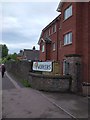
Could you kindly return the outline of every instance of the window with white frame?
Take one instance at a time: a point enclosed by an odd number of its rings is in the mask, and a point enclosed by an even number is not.
[[[50,35],[50,28],[49,31],[48,30],[49,33],[49,37]]]
[[[70,32],[64,35],[64,45],[71,44],[72,42],[72,32]]]
[[[42,52],[46,51],[45,50],[45,45],[42,45]]]
[[[44,35],[46,39],[47,36],[48,38],[48,32],[46,31]]]
[[[56,23],[54,26],[54,32],[56,32]]]
[[[68,7],[64,12],[64,20],[65,20],[71,16],[72,16],[72,5]]]
[[[52,26],[52,33],[55,33],[56,31],[56,24]]]
[[[56,47],[55,43],[53,43],[53,51],[55,51]]]

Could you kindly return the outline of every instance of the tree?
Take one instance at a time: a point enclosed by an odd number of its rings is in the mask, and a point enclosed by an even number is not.
[[[2,46],[0,44],[0,60],[2,57]]]
[[[2,53],[2,58],[6,57],[8,54],[8,49],[6,45],[4,44],[5,45],[0,44],[0,56]]]
[[[17,60],[17,53],[15,53],[11,55],[11,59],[16,60]]]
[[[7,60],[17,60],[17,53],[12,53],[14,54],[10,54],[7,56]]]

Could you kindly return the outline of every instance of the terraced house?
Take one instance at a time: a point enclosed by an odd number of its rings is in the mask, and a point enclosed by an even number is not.
[[[40,60],[45,61],[58,61],[60,64],[60,74],[63,75],[68,74],[72,74],[75,78],[76,76],[77,83],[81,91],[82,84],[84,86],[90,85],[90,46],[89,48],[90,42],[90,2],[60,2],[58,6],[57,11],[60,12],[60,15],[55,18],[52,22],[43,29],[38,43],[40,46]]]

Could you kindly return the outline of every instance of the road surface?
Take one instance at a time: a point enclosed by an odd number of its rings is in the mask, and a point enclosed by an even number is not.
[[[14,80],[6,73],[6,74],[2,80],[2,87],[3,91],[2,98],[2,117],[5,118],[76,118],[74,119],[83,118],[88,118],[88,99],[85,97],[78,96],[69,94],[53,93],[42,92],[35,90],[31,88],[27,88],[23,87],[18,83]]]

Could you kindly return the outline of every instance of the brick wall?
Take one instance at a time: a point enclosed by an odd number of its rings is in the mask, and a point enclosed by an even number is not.
[[[59,30],[59,34],[58,38],[60,42],[59,41],[58,52],[58,59],[60,60],[61,74],[63,74],[63,60],[65,59],[65,55],[71,54],[75,54],[76,53],[75,49],[76,45],[76,3],[72,3],[73,13],[73,15],[69,18],[65,20],[64,19],[64,11],[67,7],[71,5],[71,3],[67,2],[68,3],[64,3],[62,7],[61,16],[61,21],[60,19],[61,26],[61,30]],[[72,39],[72,44],[68,45],[64,45],[64,34],[69,33],[67,32],[72,32],[73,40]]]
[[[88,61],[89,55],[88,53],[89,49],[88,45],[89,43],[89,6],[88,2],[81,3],[81,2],[79,3],[75,3],[77,4],[76,9],[76,14],[77,12],[76,17],[76,53],[82,55],[82,66],[83,64],[82,69],[83,74],[82,72],[83,83],[84,82],[88,82],[89,78],[89,59]]]
[[[69,92],[71,87],[71,80],[70,76],[60,76],[46,75],[38,74],[34,73],[30,73],[29,76],[29,81],[32,87],[39,90],[48,91],[52,91],[56,92],[54,91],[63,92]]]
[[[30,62],[24,61],[20,61],[14,62],[16,61],[12,61],[8,62],[5,64],[7,72],[8,72],[17,78],[23,80],[28,80],[28,75],[31,70],[32,72],[32,67],[31,69],[32,65],[32,63]]]
[[[8,72],[14,76],[16,78],[18,79],[16,80],[28,80],[30,83],[31,87],[39,90],[50,91],[54,91],[65,92],[69,92],[71,88],[71,76],[65,76],[55,75],[57,76],[53,75],[47,75],[43,74],[40,72],[31,72],[32,70],[32,64],[31,62],[23,61],[20,62],[20,61],[17,62],[11,61],[5,64],[7,72]]]
[[[89,78],[88,76],[89,80],[88,80],[90,84],[90,13],[89,15],[90,11],[90,1],[88,7],[89,8],[88,11],[88,16],[89,14],[88,21],[88,60],[89,64],[88,62],[89,69],[88,74],[89,72]]]
[[[59,60],[60,62],[61,71],[60,72],[62,75],[63,71],[63,60],[65,59],[65,55],[72,54],[76,54],[81,55],[82,61],[82,74],[83,82],[90,82],[90,50],[89,46],[90,42],[90,13],[89,15],[90,7],[90,2],[64,2],[61,8],[61,14],[58,19],[58,20],[54,22],[57,24],[57,31],[56,33],[51,35],[50,37],[52,41],[52,43],[55,42],[56,44],[56,50],[54,51],[52,51],[52,46],[51,44],[50,50],[51,51],[46,54],[46,51],[45,53],[41,53],[41,58],[44,62],[46,59],[45,55],[50,56],[51,61],[52,60]],[[72,40],[72,44],[68,45],[64,45],[64,36],[67,32],[71,32],[72,30],[72,35],[73,39]],[[67,7],[71,5],[72,3],[72,16],[65,20],[64,19],[64,12]],[[49,28],[51,29],[52,24],[51,26],[45,27],[49,29]],[[60,28],[61,26],[61,30]]]
[[[39,58],[40,56],[39,60],[45,61],[46,59],[46,49],[45,50],[45,52],[42,52],[42,45],[45,45],[45,48],[46,48],[46,45],[46,44],[42,42],[41,41],[40,46],[39,56],[40,54]]]
[[[82,79],[82,75],[81,77],[82,73],[82,62],[81,57],[75,56],[76,57],[71,56],[73,57],[69,56],[67,56],[66,59],[66,63],[70,64],[69,65],[68,72],[68,74],[72,76],[72,86],[71,91],[74,92],[78,93],[82,92],[82,81],[83,83]]]

